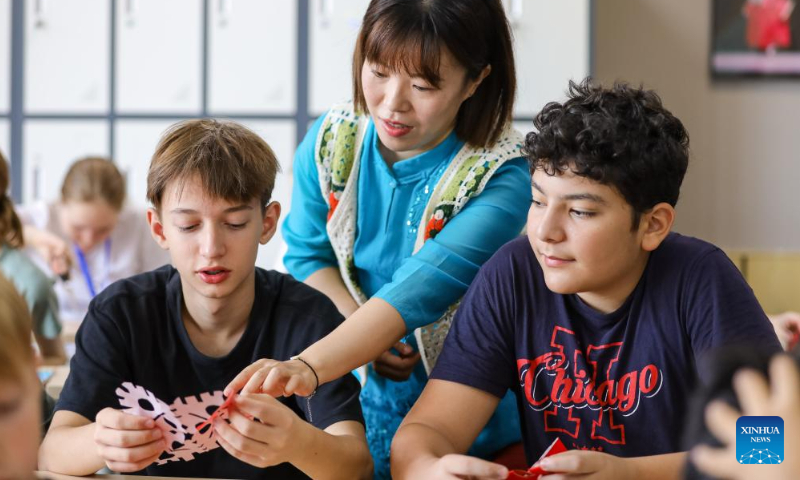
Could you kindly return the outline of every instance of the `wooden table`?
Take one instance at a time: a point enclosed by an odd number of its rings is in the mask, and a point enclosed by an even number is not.
[[[80,325],[80,322],[64,322],[62,326],[61,337],[62,341],[66,344],[71,344],[75,342],[75,336],[78,329]]]
[[[38,371],[49,371],[53,374],[44,383],[45,390],[49,395],[55,399],[59,397],[69,373],[70,370],[68,365],[62,365],[58,366],[52,366],[40,367]]]
[[[168,480],[194,480],[196,479],[185,477],[171,477],[149,476],[144,477],[140,476],[108,474],[98,474],[80,477],[74,476],[57,474],[48,472],[36,471],[36,478],[43,480],[72,480],[95,479],[131,479]],[[218,480],[225,480],[223,479],[215,479]]]

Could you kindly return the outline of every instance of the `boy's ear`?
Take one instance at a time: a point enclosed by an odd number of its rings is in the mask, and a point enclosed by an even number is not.
[[[169,246],[166,238],[164,234],[164,228],[157,211],[153,208],[148,208],[147,213],[147,220],[150,227],[150,234],[162,249],[169,250]]]
[[[259,238],[259,243],[263,245],[267,243],[273,236],[276,232],[281,211],[281,206],[279,202],[275,201],[268,203],[262,221],[263,222],[261,234]]]
[[[640,231],[642,232],[642,246],[643,250],[650,252],[655,250],[670,232],[675,219],[675,209],[669,203],[663,202],[656,205],[649,211],[641,215]]]

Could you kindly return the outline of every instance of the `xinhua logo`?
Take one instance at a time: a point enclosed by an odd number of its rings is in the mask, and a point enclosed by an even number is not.
[[[741,416],[736,422],[736,449],[737,461],[741,464],[781,464],[784,459],[784,423],[782,418],[777,416]]]

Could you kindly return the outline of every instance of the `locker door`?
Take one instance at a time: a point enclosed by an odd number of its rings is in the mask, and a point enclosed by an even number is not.
[[[108,124],[102,120],[65,121],[61,120],[28,120],[24,122],[23,183],[23,203],[39,200],[51,201],[58,200],[64,175],[71,164],[79,158],[90,155],[108,156]]]
[[[504,0],[507,14],[512,25],[515,41],[518,94],[515,111],[516,117],[532,117],[549,101],[560,101],[564,99],[569,80],[580,81],[590,73],[590,0]]]
[[[296,109],[297,57],[297,16],[298,6],[296,0],[269,1],[257,0],[209,0],[210,9],[208,19],[209,43],[209,111],[214,113],[271,114],[293,114]]]
[[[351,99],[352,95],[352,55],[357,34],[364,14],[369,3],[369,0],[310,0],[309,32],[309,113],[316,117],[325,112],[335,103]]]
[[[178,120],[120,120],[115,125],[115,146],[114,159],[126,179],[127,196],[128,204],[145,210],[149,205],[146,198],[147,173],[152,155],[163,132]]]
[[[25,84],[24,102],[26,113],[107,113],[109,106],[109,45],[110,3],[106,0],[26,0],[25,5]]]
[[[5,114],[9,112],[10,108],[10,89],[11,61],[11,0],[0,0],[0,114]]]
[[[9,120],[4,118],[0,118],[0,151],[7,162],[10,161],[10,124]]]
[[[115,72],[117,76],[116,105],[120,113],[166,113],[199,114],[201,110],[202,48],[202,0],[115,0],[117,4],[117,16],[116,23],[117,35]]]
[[[291,121],[245,120],[236,120],[251,129],[265,139],[277,156],[281,166],[281,172],[277,175],[271,200],[280,202],[282,210],[278,229],[272,239],[265,245],[260,246],[256,265],[263,268],[284,271],[282,257],[285,250],[282,235],[282,223],[289,211],[292,187],[292,164],[296,147],[295,140],[295,124]]]

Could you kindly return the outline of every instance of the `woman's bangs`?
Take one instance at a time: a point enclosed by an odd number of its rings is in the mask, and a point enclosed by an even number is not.
[[[421,77],[437,88],[441,80],[439,73],[441,54],[441,49],[436,39],[434,30],[419,23],[412,25],[401,25],[387,21],[374,26],[365,42],[365,57],[368,62],[379,65],[393,72],[404,72],[413,77]]]

